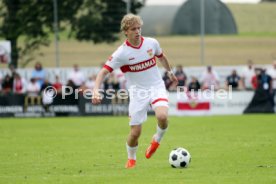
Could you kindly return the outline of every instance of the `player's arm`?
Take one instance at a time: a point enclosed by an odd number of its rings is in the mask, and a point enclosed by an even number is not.
[[[92,95],[92,103],[96,105],[96,104],[100,104],[102,99],[99,90],[103,80],[106,76],[109,72],[110,74],[109,70],[105,69],[107,68],[102,68],[98,74],[97,75],[96,79],[95,84]]]
[[[159,60],[163,67],[165,68],[169,75],[168,75],[170,79],[173,83],[175,85],[179,84],[178,83],[178,80],[174,74],[167,58],[163,53],[161,57],[158,57]]]

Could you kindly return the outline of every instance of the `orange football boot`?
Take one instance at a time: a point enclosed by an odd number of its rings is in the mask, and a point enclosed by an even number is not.
[[[136,160],[132,159],[128,159],[127,164],[126,162],[125,168],[129,169],[134,168],[136,164]]]
[[[156,141],[153,139],[150,146],[148,147],[146,151],[145,156],[147,159],[151,158],[151,157],[156,151],[160,144]]]

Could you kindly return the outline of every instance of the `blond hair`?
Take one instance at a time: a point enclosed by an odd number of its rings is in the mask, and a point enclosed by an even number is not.
[[[126,14],[123,18],[121,22],[121,31],[124,31],[129,30],[127,29],[137,23],[142,26],[143,24],[143,22],[140,16],[135,15],[130,13],[131,14]]]

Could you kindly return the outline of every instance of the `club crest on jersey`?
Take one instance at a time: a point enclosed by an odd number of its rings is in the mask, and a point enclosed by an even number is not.
[[[150,49],[148,50],[147,51],[148,55],[151,57],[153,57],[153,51],[154,50]]]
[[[113,57],[111,55],[108,59],[108,61],[112,61]]]

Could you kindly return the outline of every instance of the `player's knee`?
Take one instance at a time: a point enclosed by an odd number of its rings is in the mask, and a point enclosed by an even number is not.
[[[141,130],[137,129],[131,131],[131,135],[134,139],[138,139],[139,138],[141,134]]]
[[[167,123],[167,121],[168,117],[166,113],[161,113],[157,115],[157,120],[162,123]]]

